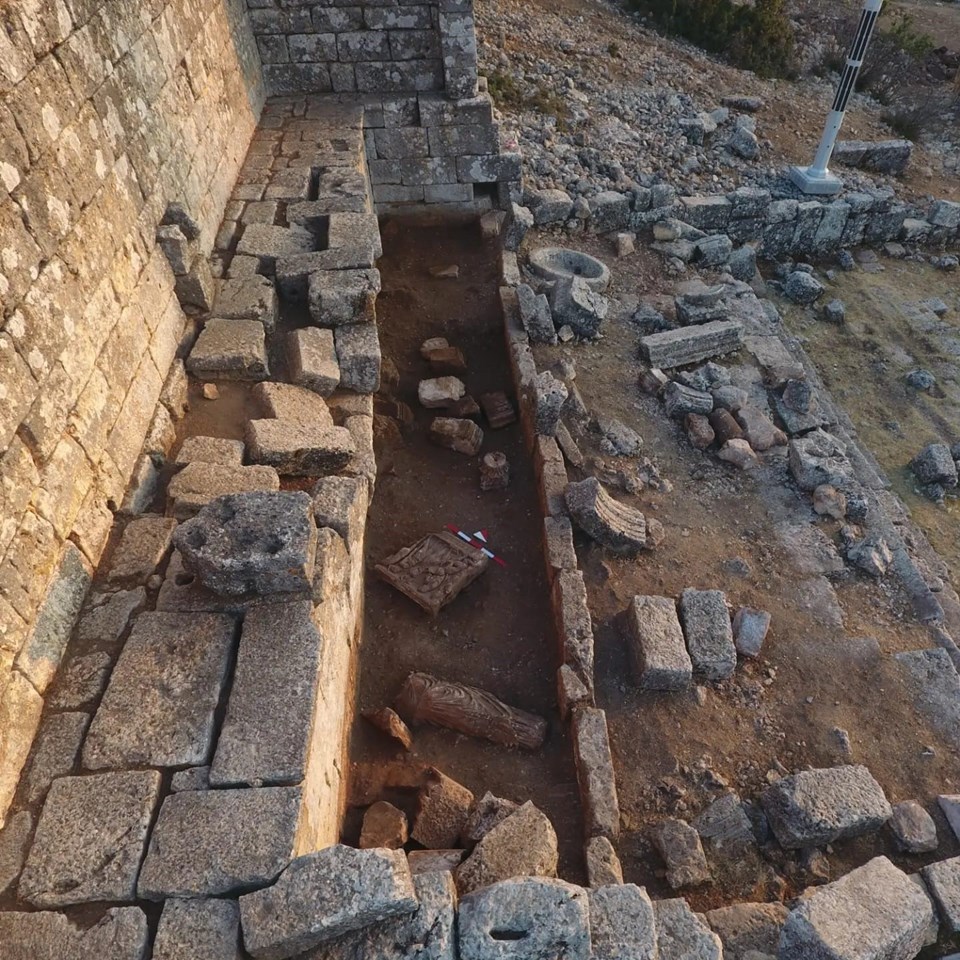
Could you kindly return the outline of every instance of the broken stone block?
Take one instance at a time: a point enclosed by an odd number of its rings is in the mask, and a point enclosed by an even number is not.
[[[90,719],[87,713],[69,712],[50,716],[44,722],[34,743],[29,761],[21,777],[21,789],[28,804],[33,804],[43,799],[53,781],[71,773]]]
[[[589,886],[594,889],[624,883],[622,868],[615,849],[608,838],[601,836],[590,837],[585,846],[585,854],[588,882]]]
[[[408,828],[406,815],[392,804],[385,801],[379,801],[367,809],[364,815],[359,843],[360,849],[372,849],[376,848],[401,849],[408,840]]]
[[[928,444],[915,458],[910,465],[920,484],[938,484],[945,487],[956,487],[958,483],[958,473],[956,463],[953,458],[949,446],[943,443]]]
[[[193,436],[185,438],[175,459],[176,465],[186,465],[194,461],[231,466],[241,466],[244,454],[244,445],[242,441],[202,436]]]
[[[836,840],[863,835],[880,829],[892,815],[892,810],[881,787],[864,766],[847,765],[830,768],[806,770],[777,781],[764,791],[761,801],[773,832],[780,844],[787,849],[823,846]]]
[[[234,621],[227,615],[147,612],[139,616],[116,664],[106,691],[89,730],[83,749],[83,765],[90,769],[125,766],[175,766],[198,765],[208,761],[214,733],[214,716],[233,651]]]
[[[461,844],[470,849],[495,827],[518,809],[518,805],[512,801],[497,797],[488,791],[480,799],[475,799],[469,810],[465,823],[460,836]]]
[[[262,787],[255,789],[185,791],[171,794],[164,800],[139,877],[136,893],[140,899],[163,900],[169,897],[200,897],[230,894],[271,883],[284,870],[293,854],[302,798],[299,787]]]
[[[110,672],[111,662],[110,658],[106,653],[99,652],[72,659],[58,681],[57,687],[48,702],[53,709],[74,710],[85,705],[100,695],[105,685]]]
[[[669,819],[658,824],[653,833],[652,838],[667,867],[666,878],[672,889],[695,886],[710,882],[711,878],[710,872],[697,831],[683,820]]]
[[[462,351],[458,348],[450,346],[435,348],[429,351],[426,357],[432,372],[438,376],[460,376],[467,373],[467,365]]]
[[[702,451],[708,449],[715,440],[715,434],[707,417],[701,414],[689,413],[684,417],[684,424],[690,441],[694,448]]]
[[[130,901],[134,899],[138,871],[154,809],[160,793],[160,774],[155,771],[122,771],[89,776],[60,778],[51,785],[19,885],[19,896],[37,908],[51,908],[96,901]]]
[[[649,542],[646,520],[642,513],[615,500],[605,492],[596,478],[592,477],[581,482],[568,484],[565,494],[565,502],[572,518],[582,530],[611,552],[627,556],[635,556],[653,545]]]
[[[562,570],[577,570],[577,559],[573,539],[573,531],[571,521],[566,517],[545,517],[544,522],[544,539],[547,564],[551,574],[551,579]]]
[[[815,277],[809,273],[801,271],[794,271],[786,278],[783,288],[784,295],[792,302],[803,305],[809,305],[815,302],[825,291],[824,285]]]
[[[759,409],[746,403],[738,409],[735,415],[736,421],[742,429],[745,438],[753,449],[758,452],[764,452],[776,446],[783,446],[787,444],[788,439],[785,433],[777,428],[767,416]]]
[[[665,388],[663,392],[666,414],[673,418],[685,417],[690,414],[708,415],[712,412],[714,400],[711,394],[705,391],[695,389],[684,385],[676,381],[671,381]]]
[[[230,320],[217,318],[207,320],[186,362],[187,370],[196,377],[247,380],[263,380],[270,376],[266,350],[265,331],[262,322],[251,320]]]
[[[674,600],[666,597],[636,596],[627,611],[627,619],[630,636],[630,654],[636,681],[641,689],[650,690],[672,691],[684,689],[692,683],[692,665],[684,640]]]
[[[308,253],[315,249],[316,239],[310,231],[299,226],[285,227],[261,223],[249,223],[244,228],[243,234],[238,242],[236,251],[239,255],[256,257],[259,261],[261,270],[266,274],[273,274],[278,258]]]
[[[559,641],[562,662],[571,668],[587,688],[589,695],[592,700],[594,660],[594,638],[585,582],[580,570],[563,570],[555,577],[551,598],[557,635]]]
[[[668,369],[735,351],[743,344],[743,324],[738,321],[712,321],[700,325],[659,332],[641,338],[640,344],[642,356],[651,366]]]
[[[333,331],[314,327],[291,331],[288,338],[288,354],[293,382],[326,398],[340,386],[340,369],[335,348]]]
[[[5,894],[19,875],[27,854],[32,826],[32,817],[28,811],[22,810],[7,819],[3,828],[0,832],[0,895]]]
[[[557,379],[548,371],[542,371],[537,375],[534,386],[535,418],[535,430],[538,435],[551,437],[555,435],[560,421],[560,416],[568,396],[567,386],[562,381]]]
[[[406,858],[401,850],[358,850],[338,844],[297,858],[282,873],[274,885],[239,898],[245,950],[256,960],[283,960],[340,936],[397,917],[413,914],[419,906]]]
[[[229,595],[309,592],[313,571],[316,546],[316,531],[311,497],[304,492],[262,492],[225,495],[203,507],[196,517],[180,525],[174,536],[174,542],[186,568],[197,576],[203,585],[219,594]]]
[[[593,696],[591,691],[573,668],[569,664],[565,663],[557,670],[558,704],[561,717],[565,722],[578,705],[593,705]],[[590,665],[592,673],[592,661]]]
[[[438,417],[432,421],[429,431],[429,437],[432,442],[467,456],[476,456],[481,448],[483,440],[483,431],[477,424],[470,420]]]
[[[777,956],[781,960],[801,960],[821,956],[845,960],[860,958],[883,958],[887,960],[907,960],[916,956],[925,944],[927,933],[934,919],[933,907],[925,892],[885,857],[877,857],[838,880],[818,888],[791,912],[782,929]]]
[[[654,901],[659,960],[723,960],[723,948],[719,937],[713,933],[699,915],[693,912],[683,898]]]
[[[210,772],[212,786],[275,784],[297,784],[305,779],[316,705],[318,678],[323,647],[323,638],[312,616],[313,606],[310,599],[253,608],[245,615],[231,691]]]
[[[748,862],[756,851],[756,842],[751,823],[737,794],[730,792],[711,803],[693,820],[692,825],[700,837],[707,842],[712,852],[718,860],[737,863]]]
[[[755,453],[747,441],[743,439],[734,439],[726,442],[717,453],[718,458],[744,470],[749,469],[757,465],[759,461]]]
[[[414,858],[436,857],[435,851],[415,851],[408,856],[418,905],[416,912],[399,918],[381,922],[320,945],[309,953],[310,960],[371,960],[385,958],[392,960],[457,960],[456,939],[456,891],[449,871],[423,871],[418,875],[414,870]]]
[[[59,960],[63,958],[99,958],[103,960],[141,960],[149,950],[149,932],[146,915],[137,907],[115,907],[107,910],[102,919],[91,927],[76,924],[64,914],[48,911],[30,913],[6,912],[0,914],[0,941],[4,946],[4,960]]]
[[[193,307],[203,312],[207,313],[211,311],[216,292],[217,283],[212,274],[210,262],[204,255],[198,254],[193,261],[189,270],[186,274],[175,277],[174,293],[183,307]]]
[[[927,853],[937,849],[939,841],[934,820],[920,804],[911,799],[894,805],[890,826],[899,849],[909,853]]]
[[[537,295],[528,284],[520,284],[516,288],[521,322],[525,331],[532,342],[536,343],[557,344],[557,337],[549,302],[545,295]]]
[[[682,593],[679,605],[680,618],[694,672],[709,680],[721,680],[730,676],[736,668],[736,653],[730,619],[724,592],[717,590],[702,591],[688,588]]]
[[[340,384],[341,388],[361,393],[376,393],[380,387],[381,354],[376,324],[361,324],[338,326],[335,331],[335,344],[341,374]]]
[[[429,849],[409,851],[407,855],[411,872],[415,877],[422,874],[439,872],[452,874],[467,853],[463,850],[458,849],[446,850],[434,850]],[[449,884],[453,885],[453,880],[451,875]]]
[[[226,319],[243,319],[259,321],[268,333],[275,329],[278,317],[278,298],[274,284],[266,277],[255,275],[224,280],[221,284],[215,304],[216,316]]]
[[[458,908],[460,960],[555,960],[589,960],[591,953],[588,897],[586,890],[559,880],[530,877],[509,880],[478,890],[463,897]]]
[[[587,836],[603,835],[615,841],[620,835],[620,815],[616,783],[605,711],[588,706],[581,706],[574,711],[571,730],[577,774],[584,814],[584,825]]]
[[[768,612],[742,606],[737,612],[733,620],[733,628],[734,642],[737,652],[741,655],[754,658],[759,656],[762,646],[770,627],[771,616]]]
[[[274,467],[281,476],[323,476],[337,473],[348,465],[357,453],[357,445],[349,430],[342,427],[317,425],[300,420],[265,419],[248,421],[246,439],[250,459],[257,463]]]
[[[707,922],[722,941],[725,957],[738,958],[749,958],[752,953],[776,957],[781,929],[790,911],[781,903],[744,903],[711,910],[705,914]]]
[[[148,578],[155,573],[169,552],[173,533],[177,525],[176,519],[163,517],[145,516],[132,521],[125,527],[119,543],[110,560],[107,580],[111,583],[129,582],[139,584],[145,583]]]
[[[498,452],[491,452],[484,455],[480,463],[480,489],[485,492],[505,489],[509,486],[510,478],[510,468],[505,454]]]
[[[504,392],[493,392],[480,395],[480,405],[491,429],[501,429],[516,422],[517,416],[513,405]]]
[[[846,553],[848,561],[868,575],[875,578],[880,578],[885,575],[893,560],[893,555],[885,539],[875,533],[867,537],[857,541],[848,547]]]
[[[847,509],[847,498],[845,494],[828,484],[822,484],[813,491],[813,508],[818,515],[831,517],[838,520],[842,520],[846,517]]]
[[[374,711],[365,711],[362,715],[378,728],[398,742],[408,751],[412,748],[413,742],[412,736],[408,727],[396,712],[392,708],[385,707]]]
[[[362,546],[367,513],[369,505],[369,486],[365,479],[346,477],[327,477],[319,479],[312,491],[314,515],[317,526],[331,528],[342,537],[351,551]]]
[[[939,910],[941,921],[950,933],[960,932],[960,856],[931,864],[921,869],[922,877]],[[931,847],[924,847],[923,851],[915,850],[911,852],[927,852]]]
[[[112,644],[119,640],[126,627],[133,612],[144,605],[146,598],[146,591],[143,586],[128,590],[120,590],[113,592],[94,592],[89,595],[87,605],[80,618],[77,635],[80,640],[108,644]],[[61,708],[71,708],[70,704],[61,704]]]
[[[431,770],[419,793],[417,814],[414,819],[411,837],[425,847],[433,849],[449,849],[457,844],[475,796],[465,787],[436,770]]]
[[[551,289],[549,302],[555,324],[559,326],[568,325],[579,338],[590,339],[596,336],[609,310],[609,302],[606,297],[592,289],[585,279],[579,276],[560,277]]]
[[[239,907],[235,901],[212,899],[170,900],[165,902],[158,926],[152,954],[153,960],[193,960],[200,955],[208,960],[241,960]]]
[[[462,381],[455,377],[448,376],[420,381],[418,388],[418,398],[421,405],[428,409],[446,408],[452,405],[464,396],[466,389]]]
[[[791,439],[789,443],[789,463],[790,471],[801,490],[811,492],[823,484],[829,484],[839,489],[849,489],[854,477],[852,465],[846,455],[846,445],[837,438],[823,430],[818,428],[805,436]]]
[[[645,890],[633,884],[623,884],[589,890],[588,895],[590,910],[590,927],[592,946],[592,960],[656,960],[658,953],[653,905]]]
[[[381,289],[380,272],[375,269],[358,270],[328,270],[313,272],[309,277],[308,303],[312,320],[321,327],[336,327],[347,324],[376,323],[376,299]]]
[[[168,496],[170,503],[168,510],[173,517],[184,520],[194,516],[206,505],[222,496],[257,491],[279,491],[279,474],[270,466],[250,466],[232,467],[195,461],[189,464],[172,478],[168,487]]]

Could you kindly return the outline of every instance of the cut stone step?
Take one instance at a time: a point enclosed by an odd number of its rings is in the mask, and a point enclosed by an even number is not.
[[[205,324],[186,362],[187,371],[200,378],[251,380],[264,380],[270,375],[265,342],[265,331],[262,323],[254,320],[231,320],[211,317]]]
[[[174,517],[183,520],[192,517],[204,506],[216,498],[228,494],[262,491],[278,491],[280,486],[279,475],[271,466],[228,466],[194,461],[189,464],[172,478],[168,486],[168,513]]]
[[[292,378],[295,383],[325,397],[333,393],[340,385],[340,369],[338,364],[332,331],[313,327],[291,331],[288,341],[288,351]]]
[[[646,690],[676,691],[687,688],[692,683],[692,664],[686,646],[673,597],[636,596],[627,611],[627,621],[631,639],[630,652],[635,677],[639,687]]]
[[[338,473],[349,464],[358,450],[350,431],[342,427],[315,426],[302,421],[268,419],[251,421],[247,424],[246,439],[250,459],[257,463],[273,466],[281,476],[305,476],[320,477]]]

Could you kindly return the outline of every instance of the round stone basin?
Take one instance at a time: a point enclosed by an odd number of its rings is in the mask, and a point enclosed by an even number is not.
[[[557,280],[577,276],[583,278],[589,287],[596,291],[606,290],[611,278],[609,269],[599,260],[583,252],[561,247],[544,247],[532,251],[529,255],[529,265],[537,274],[547,280]]]

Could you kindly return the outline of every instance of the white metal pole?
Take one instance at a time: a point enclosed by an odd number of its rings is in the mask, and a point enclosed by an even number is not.
[[[854,90],[863,61],[883,5],[884,0],[865,0],[856,34],[848,54],[846,62],[813,164],[808,167],[795,166],[790,169],[790,178],[805,194],[830,195],[838,193],[842,187],[841,181],[829,171],[829,165],[849,100]]]

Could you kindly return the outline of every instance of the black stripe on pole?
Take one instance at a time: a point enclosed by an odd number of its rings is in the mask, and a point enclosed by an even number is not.
[[[859,32],[851,58],[858,62],[862,60],[871,36],[878,16],[878,12],[870,12],[865,19],[866,21]]]
[[[858,71],[855,67],[848,65],[845,69],[837,89],[835,98],[832,108],[834,111],[843,112],[846,108],[854,87]]]
[[[852,65],[862,62],[880,11],[863,11],[856,36],[851,47],[846,66],[837,89],[832,109],[839,112],[845,111],[854,90],[860,67]]]

